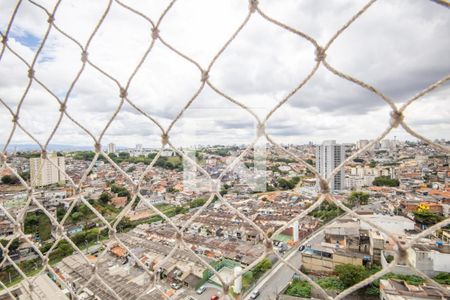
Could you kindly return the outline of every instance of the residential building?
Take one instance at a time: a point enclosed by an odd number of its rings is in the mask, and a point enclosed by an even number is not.
[[[108,154],[115,153],[116,151],[116,147],[114,143],[109,143],[108,146]]]
[[[323,177],[328,177],[333,171],[333,170],[343,162],[345,158],[345,148],[343,145],[337,144],[335,140],[331,140],[327,141],[324,141],[323,144],[316,147],[316,168],[319,173]],[[330,190],[344,190],[344,170],[342,169],[330,180]]]
[[[65,172],[65,157],[59,156],[55,153],[47,154],[47,159],[42,160],[40,157],[36,158],[30,158],[30,174],[31,182],[32,186],[44,186],[52,184],[60,183],[64,183],[66,181],[66,177],[63,172]]]
[[[392,279],[380,279],[380,299],[387,300],[414,300],[437,299],[435,300],[446,299],[444,293],[436,287],[431,285],[426,285],[426,284],[418,286],[408,284],[404,281]]]

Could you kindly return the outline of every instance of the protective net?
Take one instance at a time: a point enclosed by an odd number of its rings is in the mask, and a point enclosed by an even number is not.
[[[0,55],[0,62],[6,52],[11,52],[28,68],[28,82],[16,109],[12,109],[0,96],[0,102],[10,113],[13,125],[8,138],[0,155],[1,164],[16,176],[27,190],[27,201],[17,216],[11,214],[4,206],[0,205],[1,211],[14,226],[14,236],[28,241],[42,262],[42,267],[38,274],[47,272],[55,277],[75,299],[79,297],[80,288],[76,288],[69,280],[60,277],[54,265],[50,265],[49,258],[59,242],[66,241],[85,262],[85,267],[80,275],[83,279],[82,287],[94,282],[99,288],[97,294],[101,297],[113,297],[119,299],[140,298],[148,299],[169,298],[158,286],[157,269],[175,255],[179,249],[183,249],[216,276],[222,284],[223,298],[232,298],[230,288],[235,278],[252,269],[270,254],[276,255],[282,264],[286,264],[317,290],[323,299],[333,299],[316,282],[299,270],[283,256],[273,249],[273,238],[297,221],[302,219],[326,201],[333,203],[347,214],[364,222],[388,236],[397,243],[395,258],[387,267],[338,294],[334,299],[341,299],[387,274],[400,262],[408,264],[412,271],[440,290],[444,295],[448,295],[448,290],[409,263],[408,249],[416,242],[450,223],[448,218],[424,230],[406,243],[402,243],[392,234],[346,206],[330,193],[329,182],[344,166],[387,136],[392,129],[400,126],[411,135],[444,153],[450,153],[450,149],[419,134],[409,127],[404,118],[407,108],[422,97],[448,81],[450,76],[445,77],[429,86],[408,100],[400,107],[390,98],[374,87],[335,68],[327,60],[327,51],[339,37],[349,27],[374,4],[375,0],[369,1],[340,28],[325,45],[320,45],[315,39],[301,31],[271,17],[259,4],[257,0],[249,0],[248,13],[206,67],[173,46],[164,39],[164,33],[159,30],[161,24],[170,16],[169,12],[177,1],[171,1],[156,21],[151,19],[140,11],[117,0],[106,1],[103,13],[93,28],[87,41],[84,45],[57,25],[59,0],[51,11],[35,1],[28,0],[35,8],[48,16],[48,26],[44,36],[30,62],[8,43],[8,37],[18,12],[25,1],[18,0],[5,31],[1,33],[2,43]],[[154,166],[164,149],[170,149],[192,164],[206,177],[213,180],[206,170],[172,143],[171,133],[174,126],[197,99],[207,85],[214,92],[251,114],[257,124],[256,138],[248,144],[246,148],[220,175],[219,179],[232,169],[247,154],[251,151],[260,138],[265,138],[273,146],[307,167],[317,178],[320,183],[320,192],[317,201],[283,226],[270,236],[249,218],[225,199],[217,188],[200,209],[179,227],[162,211],[157,208],[141,191],[141,183],[144,177],[154,170]],[[347,158],[327,178],[323,178],[313,167],[295,153],[277,143],[266,131],[265,125],[272,115],[313,78],[321,65],[334,74],[380,97],[391,109],[390,121],[385,130],[371,142]],[[208,78],[218,59],[246,26],[251,18],[257,14],[272,25],[292,33],[305,40],[315,48],[315,64],[306,77],[278,102],[264,118],[260,118],[250,108],[219,89]],[[185,242],[185,231],[216,198],[234,214],[252,226],[263,239],[264,253],[228,281],[220,273],[209,264],[206,258],[193,251]],[[143,64],[150,57],[155,46],[164,47],[198,69],[199,79],[198,88],[166,129],[153,117],[133,102],[127,93],[130,85]],[[114,4],[147,22],[152,40],[126,82],[120,81],[92,61],[89,55],[90,46]],[[161,149],[137,182],[102,150],[102,141],[105,133],[126,102],[161,130]],[[7,149],[17,130],[24,131],[41,149],[41,169],[45,163],[51,164],[64,174],[75,192],[74,200],[60,221],[35,198],[35,185],[26,181],[8,162]],[[120,223],[140,198],[144,201],[175,231],[176,246],[153,269],[149,269],[130,248],[130,244],[122,241],[117,229]],[[120,102],[109,121],[97,137],[72,116],[67,106],[70,101],[73,90],[87,66],[94,68],[102,76],[117,86],[117,96]],[[122,174],[131,190],[131,201],[124,207],[112,224],[83,196],[83,184],[99,158],[105,160]],[[57,31],[78,48],[82,64],[64,96],[55,92],[35,74],[35,68],[51,31]],[[47,149],[64,118],[67,118],[93,139],[95,156],[77,183],[55,161],[47,158]],[[68,235],[65,227],[67,219],[75,207],[81,203],[87,206],[104,225],[108,232],[111,243],[101,251],[96,262],[92,263],[86,252],[81,250]],[[20,123],[22,104],[26,101],[32,84],[42,87],[59,105],[59,119],[45,143],[41,142]],[[131,297],[126,287],[117,288],[120,284],[115,277],[106,277],[99,262],[114,245],[120,245],[148,275],[149,280],[137,296]],[[37,207],[48,217],[52,225],[55,242],[45,254],[24,232],[24,217],[31,206]],[[12,243],[12,238],[6,245],[0,244],[3,256],[0,266],[11,265],[22,276],[24,289],[29,293],[39,296],[35,275],[27,275],[10,255],[8,250]],[[0,281],[2,287],[12,299],[16,297],[10,287]]]

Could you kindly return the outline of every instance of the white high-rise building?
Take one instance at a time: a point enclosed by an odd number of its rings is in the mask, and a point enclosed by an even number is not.
[[[114,143],[109,143],[108,146],[108,154],[113,153],[117,152],[116,151],[116,148]]]
[[[328,141],[324,141],[322,145],[316,146],[316,169],[322,177],[326,178],[331,174],[333,170],[343,162],[345,158],[345,146],[338,144],[337,145],[335,140],[330,140]],[[342,168],[332,179],[330,182],[330,190],[344,190],[344,171]]]
[[[44,186],[52,184],[60,183],[64,183],[66,181],[66,177],[62,171],[66,172],[65,171],[65,158],[62,156],[58,157],[56,153],[51,153],[47,155],[47,160],[41,160],[41,158],[30,158],[30,178],[32,186]]]

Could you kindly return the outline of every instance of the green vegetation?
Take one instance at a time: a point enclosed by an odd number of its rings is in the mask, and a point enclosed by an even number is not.
[[[398,187],[400,183],[398,179],[393,179],[387,176],[381,176],[375,178],[372,184],[375,186],[385,186],[394,187]]]
[[[310,213],[311,216],[321,219],[324,223],[326,223],[335,218],[343,214],[343,210],[339,208],[334,204],[331,204],[327,202],[324,202],[317,208]]]
[[[83,249],[89,245],[95,244],[98,241],[104,240],[108,238],[108,229],[93,228],[93,229],[86,230],[76,234],[69,238],[81,249]],[[64,258],[68,256],[73,254],[75,250],[66,240],[60,240],[57,245],[52,251],[49,256],[50,263],[54,264],[60,261]],[[49,242],[50,243],[45,243],[41,246],[40,251],[45,254],[52,247],[53,243]]]
[[[389,273],[382,277],[384,279],[395,279],[402,280],[411,285],[415,285],[417,286],[422,284],[426,281],[423,278],[415,275],[407,275],[391,273]]]
[[[110,194],[107,192],[102,192],[102,193],[99,198],[99,202],[103,203],[101,204],[106,204],[110,202],[112,198],[111,194]]]
[[[272,263],[268,258],[264,258],[261,262],[257,264],[254,268],[247,272],[243,274],[242,283],[243,289],[245,290],[247,289],[260,278],[266,272],[270,269],[272,268]]]
[[[291,178],[288,180],[283,178],[279,178],[277,183],[277,187],[282,190],[289,190],[295,188],[295,187],[298,183],[300,181],[300,177],[296,176]]]
[[[125,152],[119,152],[118,155],[112,153],[108,155],[114,162],[118,164],[122,162],[135,163],[143,163],[149,165],[152,161],[156,155],[156,153],[152,153],[147,156],[130,157],[129,153]],[[170,157],[159,157],[157,161],[155,162],[155,166],[167,169],[173,169],[182,170],[182,158],[179,156],[174,156]],[[72,154],[73,159],[78,160],[92,161],[96,153],[92,151],[79,151]],[[107,161],[103,156],[99,156],[98,160]]]
[[[347,288],[363,280],[369,276],[370,275],[368,271],[364,266],[349,264],[341,264],[343,265],[338,265],[335,267],[335,271],[337,276],[342,283],[345,288]]]
[[[24,279],[19,273],[11,264],[7,266],[2,268],[0,272],[0,281],[4,283],[8,287],[12,286],[18,283]],[[39,258],[31,260],[25,260],[17,263],[19,268],[29,277],[30,277],[38,273],[42,268],[42,262]],[[0,287],[0,291],[4,288]]]
[[[129,201],[130,199],[130,193],[125,187],[114,184],[112,184],[110,188],[112,193],[116,193],[118,196],[119,197],[127,197]]]
[[[293,159],[286,158],[280,157],[276,157],[272,160],[275,162],[279,162],[287,164],[291,163],[295,163],[296,161]]]
[[[363,266],[348,264],[343,264],[335,267],[336,276],[324,277],[317,280],[317,283],[326,290],[334,291],[338,293],[356,284],[381,270],[381,268],[377,266],[367,268]],[[389,273],[380,278],[382,279],[394,279],[403,280],[409,284],[414,285],[419,285],[424,283],[424,279],[418,276],[412,275],[406,275]],[[366,295],[375,296],[379,296],[379,289],[380,279],[377,279],[359,291],[359,293]]]
[[[11,243],[11,244],[8,249],[10,250],[8,251],[13,251],[17,250],[20,245],[20,241],[19,238],[15,238]],[[9,241],[7,240],[1,239],[0,242],[4,248],[5,248]],[[0,250],[0,259],[3,258],[3,253],[1,249]]]
[[[156,214],[152,216],[144,219],[132,221],[126,217],[122,219],[117,228],[119,232],[126,232],[134,228],[138,225],[143,224],[150,224],[156,222],[165,221],[163,217]],[[169,218],[173,217],[179,214],[185,214],[190,210],[187,208],[182,206],[164,205],[160,207],[157,206],[158,209]]]
[[[443,217],[431,212],[428,210],[417,210],[413,212],[413,213],[415,221],[421,224],[429,225],[433,225],[443,220],[444,219]]]
[[[228,156],[230,155],[229,150],[228,148],[223,148],[219,149],[216,149],[209,152],[211,154],[221,156],[223,157]]]
[[[353,193],[352,191],[347,200],[347,202],[350,207],[354,207],[356,205],[364,205],[368,204],[369,196],[369,194],[364,192],[358,192],[354,191]]]
[[[294,279],[289,285],[285,291],[284,294],[297,297],[310,298],[311,296],[311,292],[312,288],[310,284],[306,281],[304,280]]]
[[[433,279],[437,282],[441,284],[450,285],[450,273],[442,272],[441,272],[437,274]]]
[[[45,241],[51,238],[51,231],[52,225],[50,219],[41,211],[37,211],[33,212],[28,212],[25,217],[24,224],[24,232],[27,234],[38,234],[41,241]]]
[[[345,287],[342,281],[336,276],[329,276],[331,277],[327,277],[321,278],[316,281],[319,286],[326,290],[335,291],[339,292],[345,289]]]
[[[198,199],[191,200],[189,204],[190,209],[191,208],[194,208],[202,206],[207,202],[207,199],[201,198],[196,198]]]
[[[16,156],[25,158],[29,159],[30,158],[37,158],[41,156],[41,153],[39,152],[18,152],[17,151]]]
[[[210,265],[214,270],[219,271],[224,267],[233,268],[239,265],[237,262],[231,260],[225,259],[220,259],[222,260],[214,261],[210,262]],[[195,288],[197,289],[206,283],[214,274],[208,267],[207,269],[205,269],[203,273],[202,278]]]
[[[14,176],[10,175],[5,175],[1,177],[1,182],[4,184],[11,185],[15,184],[19,184],[20,182],[18,178]]]

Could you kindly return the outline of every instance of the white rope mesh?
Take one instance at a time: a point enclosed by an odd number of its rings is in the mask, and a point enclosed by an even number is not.
[[[381,140],[394,128],[401,126],[410,134],[443,152],[450,153],[449,147],[438,144],[417,133],[407,125],[404,114],[407,108],[426,94],[450,80],[450,75],[436,82],[406,101],[403,106],[398,107],[395,102],[376,88],[333,67],[327,60],[327,51],[345,30],[372,6],[375,0],[369,1],[339,29],[325,45],[321,46],[315,39],[301,31],[271,17],[259,4],[257,0],[250,0],[247,14],[206,67],[173,46],[164,37],[164,32],[160,32],[159,28],[177,1],[173,0],[165,9],[156,22],[141,12],[117,0],[107,2],[101,15],[84,45],[57,25],[58,9],[61,1],[57,1],[51,12],[33,0],[27,1],[48,16],[48,25],[45,34],[30,63],[8,43],[8,35],[24,0],[18,0],[12,13],[6,30],[1,33],[2,43],[0,57],[0,62],[6,50],[18,58],[28,69],[28,82],[20,98],[17,108],[13,110],[0,96],[0,102],[10,113],[12,120],[12,128],[0,155],[0,163],[13,173],[27,190],[27,202],[17,217],[12,216],[2,204],[0,208],[15,228],[15,236],[25,239],[33,248],[42,261],[43,268],[39,273],[48,272],[57,277],[55,270],[49,263],[49,256],[60,241],[66,241],[85,261],[90,270],[85,275],[84,287],[95,281],[111,296],[118,299],[123,299],[110,285],[108,281],[100,271],[99,263],[111,247],[111,243],[100,253],[95,264],[91,264],[87,257],[67,235],[64,228],[65,222],[76,205],[81,202],[89,208],[109,231],[110,239],[125,249],[136,262],[153,279],[139,298],[143,297],[149,292],[159,288],[156,284],[158,280],[119,237],[117,227],[139,198],[144,201],[174,229],[177,244],[164,259],[157,264],[155,270],[173,256],[177,249],[185,248],[202,264],[217,276],[222,284],[224,298],[229,296],[229,287],[236,277],[227,283],[220,275],[204,258],[193,251],[184,240],[184,231],[212,202],[215,197],[231,211],[255,229],[264,239],[265,251],[259,258],[242,270],[241,274],[247,272],[271,253],[310,283],[326,300],[331,298],[318,284],[303,273],[272,248],[272,241],[276,235],[317,208],[322,202],[327,201],[335,204],[346,213],[366,223],[384,233],[398,244],[395,258],[388,267],[340,293],[335,299],[342,299],[353,292],[390,272],[399,261],[407,261],[408,249],[418,240],[449,224],[448,218],[420,233],[404,246],[391,233],[345,206],[330,193],[329,185],[331,178],[339,172],[349,162]],[[314,204],[280,228],[269,238],[261,228],[227,201],[218,191],[213,192],[203,206],[179,229],[172,220],[150,202],[148,198],[141,193],[141,184],[144,178],[152,169],[164,149],[171,149],[198,169],[205,177],[213,181],[207,171],[171,143],[171,130],[202,92],[205,86],[209,86],[213,91],[225,99],[250,113],[258,124],[258,135],[246,148],[219,176],[219,180],[237,164],[252,148],[260,138],[265,137],[271,145],[304,165],[317,177],[321,184],[320,196]],[[370,143],[349,157],[326,178],[321,177],[315,168],[294,153],[278,144],[264,129],[270,117],[307,83],[314,76],[321,64],[334,74],[361,87],[378,96],[391,108],[390,122],[382,133]],[[311,43],[316,50],[316,62],[304,79],[300,82],[276,104],[262,121],[253,110],[216,87],[209,77],[217,60],[238,36],[247,23],[257,13],[269,23],[288,31]],[[199,72],[199,86],[166,129],[153,117],[132,101],[127,92],[135,76],[156,45],[166,48],[197,68]],[[89,56],[89,48],[103,22],[110,12],[113,2],[122,9],[130,12],[147,22],[151,33],[151,42],[126,81],[122,82],[96,64]],[[158,127],[161,133],[161,149],[136,182],[102,150],[101,144],[105,133],[122,108],[125,102]],[[7,161],[7,149],[18,128],[34,141],[41,148],[41,162],[45,161],[53,165],[63,173],[77,194],[60,222],[34,197],[34,185],[25,181]],[[96,136],[74,118],[67,108],[72,93],[87,65],[98,71],[98,75],[108,79],[117,86],[117,96],[120,100],[113,114],[100,134]],[[132,188],[131,200],[111,224],[108,220],[86,200],[82,194],[83,184],[99,157],[103,158],[122,174]],[[82,64],[72,81],[68,90],[63,96],[59,96],[46,85],[35,73],[35,67],[50,33],[54,29],[79,48]],[[66,117],[93,139],[95,155],[89,166],[84,172],[78,183],[74,182],[67,173],[47,157],[47,149],[62,121]],[[60,112],[58,120],[44,144],[23,127],[20,121],[22,105],[27,98],[32,84],[36,84],[44,89],[58,103]],[[55,229],[53,233],[56,237],[55,243],[44,255],[34,242],[26,237],[23,228],[24,219],[30,205],[35,205],[48,217]],[[14,267],[27,284],[29,293],[34,293],[33,279],[26,275],[8,253],[12,240],[6,246],[0,245],[3,255],[0,268],[7,262]],[[413,271],[447,295],[447,290],[411,265]],[[78,297],[72,286],[63,280],[62,283],[74,298]],[[1,287],[6,290],[11,298],[15,298],[10,288],[0,281]],[[164,292],[160,289],[161,297],[165,297]]]

